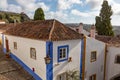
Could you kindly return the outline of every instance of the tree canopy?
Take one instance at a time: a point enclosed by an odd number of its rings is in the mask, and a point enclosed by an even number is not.
[[[35,20],[45,20],[45,17],[44,12],[42,8],[39,8],[35,10],[34,19]]]
[[[113,13],[110,5],[109,5],[107,0],[104,0],[102,6],[102,8],[101,8],[99,16],[96,16],[95,21],[96,19],[96,24],[95,25],[99,36],[100,35],[113,36],[114,34],[113,30],[112,32],[111,18],[111,17]]]

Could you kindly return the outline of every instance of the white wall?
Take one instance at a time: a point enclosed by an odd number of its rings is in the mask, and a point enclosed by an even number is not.
[[[90,37],[87,37],[86,40],[86,49],[85,64],[85,80],[89,80],[89,77],[94,74],[96,74],[96,78],[98,78],[95,80],[103,80],[104,76],[104,59],[105,47],[105,43],[102,42]],[[95,62],[91,62],[91,51],[97,51],[97,58]]]
[[[26,38],[17,37],[11,36],[7,36],[6,34],[6,36],[9,41],[9,45],[11,52],[15,55],[21,60],[28,66],[32,69],[33,68],[35,68],[35,73],[39,75],[43,80],[46,80],[46,65],[44,59],[44,58],[46,55],[46,42],[44,41],[35,40]],[[35,60],[31,58],[30,57],[30,48],[32,47],[36,49],[36,60]],[[14,49],[14,45],[13,42],[17,42],[17,49],[18,50]]]
[[[108,51],[107,56],[106,71],[106,80],[110,80],[110,79],[118,74],[120,74],[120,64],[116,64],[115,61],[115,59],[116,55],[120,55],[120,47],[110,46],[107,47]]]
[[[80,71],[80,57],[81,53],[80,55],[81,51],[81,40],[80,39],[78,40],[74,40],[60,41],[53,42],[53,62],[54,60],[53,65],[54,66],[53,73],[53,80],[56,80],[57,76],[58,75],[67,71],[73,70],[77,70]],[[58,63],[57,60],[58,55],[57,57],[58,54],[57,50],[58,48],[58,46],[64,46],[65,45],[69,45],[69,57],[72,57],[72,62],[65,61],[61,62]],[[58,64],[57,66],[55,65]]]

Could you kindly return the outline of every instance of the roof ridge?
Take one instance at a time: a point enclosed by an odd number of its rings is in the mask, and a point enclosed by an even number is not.
[[[52,29],[50,30],[49,39],[47,39],[51,41],[52,33],[54,29],[55,25],[55,18],[53,22]]]

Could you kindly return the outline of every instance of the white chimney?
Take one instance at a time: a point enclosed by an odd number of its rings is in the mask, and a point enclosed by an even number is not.
[[[90,37],[95,38],[95,34],[96,30],[95,29],[95,25],[92,25],[90,31]]]
[[[79,33],[82,33],[83,31],[83,23],[80,23],[79,26]]]

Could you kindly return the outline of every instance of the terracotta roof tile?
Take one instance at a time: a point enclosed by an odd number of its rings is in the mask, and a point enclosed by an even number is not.
[[[43,20],[39,21],[34,21],[21,23],[17,24],[9,29],[7,30],[6,30],[5,34],[17,36],[29,38],[43,40],[57,41],[62,40],[67,40],[76,39],[80,39],[82,38],[82,34],[80,34],[69,28],[64,25],[56,20]]]
[[[106,43],[110,42],[108,41],[111,40],[112,36],[108,36],[100,35],[96,35],[95,38],[100,41],[102,41]]]
[[[4,32],[14,26],[14,24],[0,24],[0,31]]]
[[[113,37],[111,36],[102,36],[98,35],[97,34],[96,39],[104,42],[110,44],[120,44],[120,37],[118,36]]]

